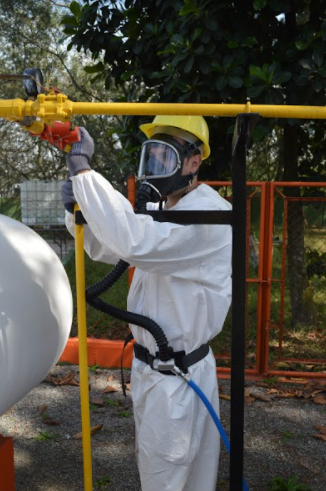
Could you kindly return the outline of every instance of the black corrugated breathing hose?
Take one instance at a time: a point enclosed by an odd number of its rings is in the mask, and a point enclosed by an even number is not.
[[[171,357],[173,350],[168,344],[168,341],[161,327],[154,321],[146,316],[123,310],[108,303],[98,297],[103,293],[112,287],[121,277],[129,267],[129,263],[122,260],[119,261],[113,270],[104,278],[95,284],[86,289],[86,299],[87,303],[97,310],[121,320],[125,321],[130,324],[135,324],[147,330],[154,338],[158,347],[158,356],[161,361],[168,361]]]

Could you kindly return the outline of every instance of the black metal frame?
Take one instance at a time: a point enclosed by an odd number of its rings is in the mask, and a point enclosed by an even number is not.
[[[231,402],[230,425],[230,444],[231,448],[230,459],[230,491],[243,491],[243,464],[244,442],[244,396],[245,374],[245,324],[246,306],[245,302],[246,292],[246,232],[247,210],[246,187],[246,161],[247,145],[252,131],[260,115],[256,114],[239,114],[237,117],[232,146],[232,185],[233,223],[232,270],[232,332],[231,355]]]

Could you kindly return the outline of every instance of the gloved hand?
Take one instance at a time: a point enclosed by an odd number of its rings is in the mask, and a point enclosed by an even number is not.
[[[73,144],[69,153],[66,158],[66,162],[71,176],[75,176],[78,172],[91,169],[90,164],[91,159],[94,152],[94,143],[93,139],[89,134],[85,128],[81,127],[78,129],[80,130],[81,138],[79,142]]]
[[[73,214],[74,212],[74,205],[76,202],[76,200],[74,196],[72,182],[70,179],[70,174],[68,174],[67,178],[63,185],[62,184],[61,193],[62,199],[65,209],[69,212]]]

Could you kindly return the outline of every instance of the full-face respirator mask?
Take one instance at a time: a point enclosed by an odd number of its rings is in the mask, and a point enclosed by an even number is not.
[[[202,143],[199,139],[193,143],[186,142],[182,144],[170,135],[158,133],[148,140],[143,143],[141,151],[138,178],[142,183],[137,195],[136,208],[141,208],[146,209],[146,202],[158,202],[164,197],[169,195],[173,192],[185,188],[191,184],[193,179],[198,172],[182,175],[182,170],[185,159],[190,156],[200,152],[199,147]]]

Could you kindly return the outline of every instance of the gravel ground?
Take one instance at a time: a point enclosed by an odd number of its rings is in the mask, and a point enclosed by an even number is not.
[[[326,405],[322,404],[326,397],[326,384],[321,383],[307,384],[262,384],[247,381],[245,412],[245,476],[250,491],[267,491],[272,478],[281,477],[287,482],[291,476],[298,476],[300,482],[308,485],[311,491],[326,491],[326,441],[313,437],[314,433],[322,435],[321,431],[316,430],[316,426],[326,428]],[[75,436],[81,431],[79,385],[66,385],[69,381],[74,384],[78,381],[78,367],[57,365],[43,382],[0,418],[0,434],[14,437],[15,459],[16,491],[82,491],[83,485],[82,442]],[[104,425],[92,435],[92,449],[94,490],[121,491],[140,491],[139,477],[134,456],[134,430],[130,397],[124,399],[120,386],[119,371],[95,369],[90,372],[91,426]],[[228,398],[230,391],[230,381],[220,380],[221,397],[221,420],[228,434],[230,405]],[[229,489],[229,461],[227,452],[222,448],[217,490],[225,491]],[[107,386],[115,388],[116,392],[102,393]]]

